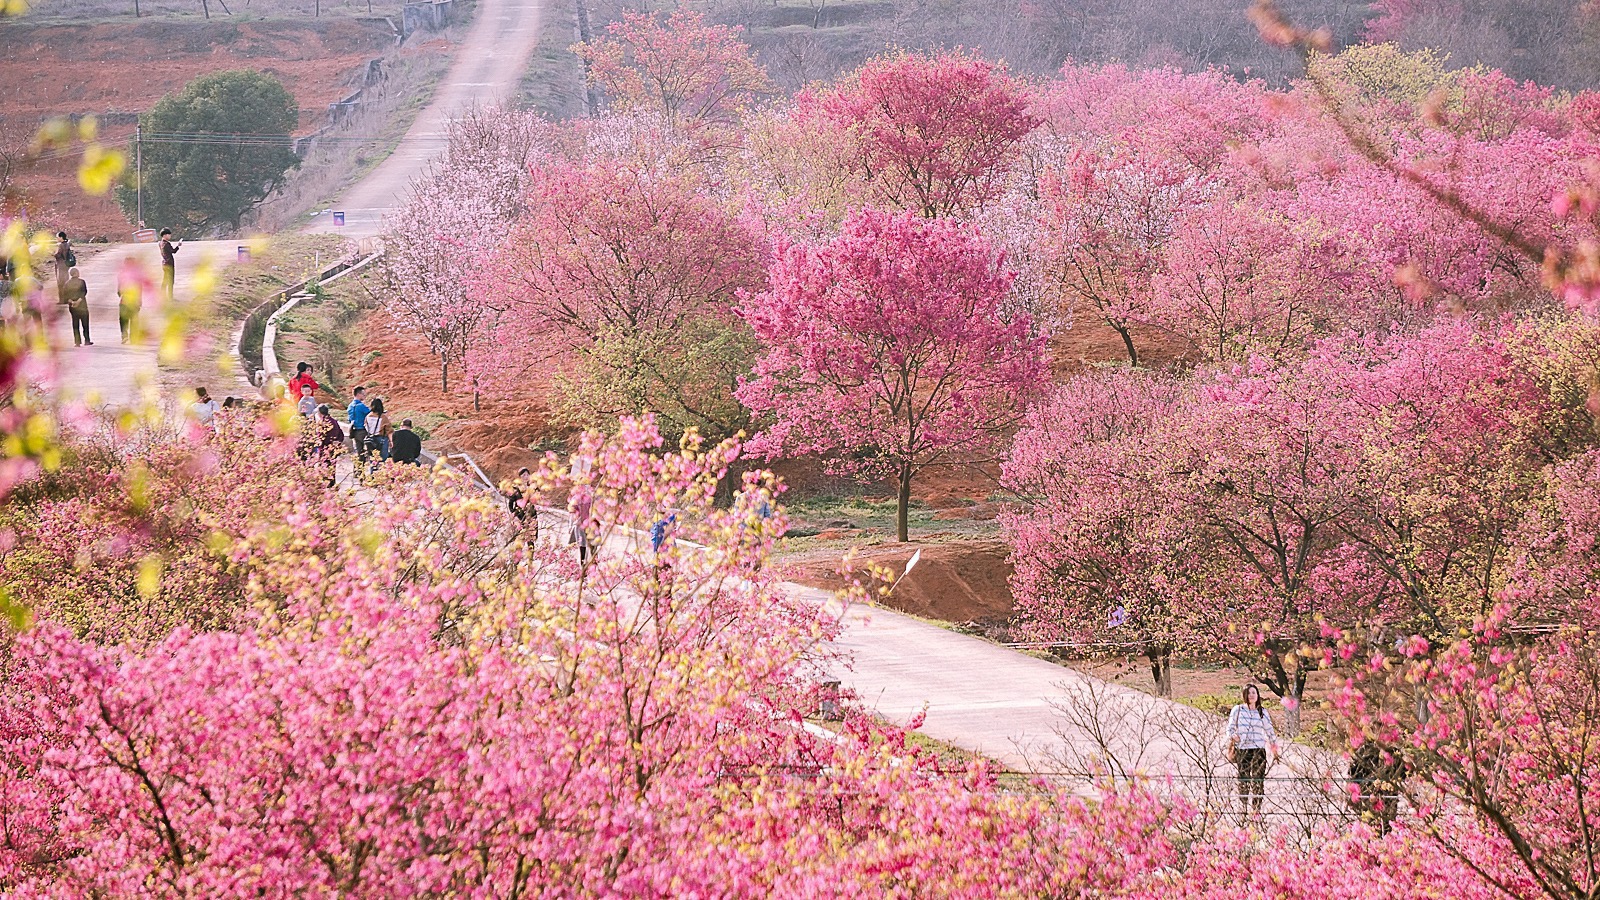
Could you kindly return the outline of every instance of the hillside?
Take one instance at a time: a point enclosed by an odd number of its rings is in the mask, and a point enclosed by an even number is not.
[[[95,115],[102,122],[102,139],[119,144],[131,137],[137,114],[199,74],[235,68],[259,69],[281,79],[301,106],[300,132],[311,132],[326,119],[328,105],[349,93],[362,77],[367,62],[394,49],[394,31],[381,19],[332,18],[252,20],[132,17],[84,24],[67,24],[44,19],[10,23],[0,33],[0,142],[12,148],[25,144],[41,120],[52,115]],[[130,225],[110,197],[84,198],[76,184],[73,159],[62,159],[22,171],[19,183],[30,216],[90,237],[114,237]]]

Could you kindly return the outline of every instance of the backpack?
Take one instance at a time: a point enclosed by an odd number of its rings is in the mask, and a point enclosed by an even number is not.
[[[69,246],[66,257],[66,262],[68,267],[75,267],[79,264],[75,253]]]

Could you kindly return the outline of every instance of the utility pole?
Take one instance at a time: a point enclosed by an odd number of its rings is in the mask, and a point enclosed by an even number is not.
[[[144,228],[144,219],[142,209],[142,123],[136,123],[135,147],[136,165],[136,215],[137,227]]]

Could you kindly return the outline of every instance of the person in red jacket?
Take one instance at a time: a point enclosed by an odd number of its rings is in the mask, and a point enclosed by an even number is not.
[[[311,364],[305,362],[299,362],[297,368],[297,374],[288,384],[289,394],[292,399],[297,402],[305,396],[314,394],[321,387],[313,376]]]

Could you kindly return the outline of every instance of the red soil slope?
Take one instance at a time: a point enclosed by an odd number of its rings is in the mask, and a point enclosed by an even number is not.
[[[349,93],[364,64],[394,45],[392,33],[384,24],[341,19],[190,22],[150,18],[143,21],[65,25],[10,23],[0,31],[0,140],[25,140],[45,118],[62,115],[114,115],[102,129],[102,141],[120,146],[134,133],[131,118],[200,74],[231,69],[257,69],[281,79],[301,108],[301,131],[310,131],[322,123],[328,104]],[[130,226],[111,197],[85,198],[76,183],[74,158],[41,163],[20,178],[31,218],[88,237],[124,238]]]

